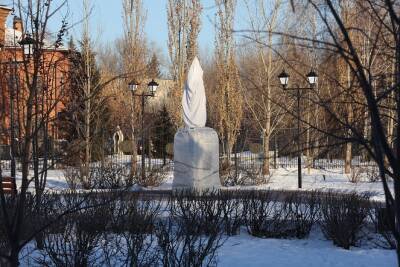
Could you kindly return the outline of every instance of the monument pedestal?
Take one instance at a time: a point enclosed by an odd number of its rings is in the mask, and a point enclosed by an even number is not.
[[[211,128],[202,127],[198,128],[187,128],[179,129],[174,138],[174,176],[172,188],[175,190],[178,189],[186,189],[207,190],[218,189],[221,185],[219,177],[219,141],[217,133]]]

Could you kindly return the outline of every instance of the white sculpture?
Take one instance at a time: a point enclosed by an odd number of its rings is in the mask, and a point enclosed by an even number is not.
[[[206,99],[203,80],[203,71],[197,56],[193,61],[188,73],[188,76],[184,91],[182,100],[185,128],[179,129],[174,138],[174,170],[173,189],[183,189],[194,188],[198,190],[211,189],[215,189],[221,186],[219,178],[219,142],[217,133],[211,128],[205,127],[206,121]]]
[[[123,153],[119,147],[120,145],[124,140],[124,136],[121,130],[119,124],[117,127],[117,131],[115,132],[113,136],[114,148],[114,154],[119,154],[119,155],[123,154]]]
[[[195,57],[192,63],[188,72],[188,76],[187,80],[183,94],[182,100],[183,110],[183,117],[185,125],[188,128],[205,127],[206,121],[206,99],[203,78],[203,71],[200,65],[200,63],[197,57]]]

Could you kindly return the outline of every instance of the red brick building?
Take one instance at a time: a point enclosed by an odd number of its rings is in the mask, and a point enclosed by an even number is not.
[[[31,74],[31,67],[32,63],[28,61],[23,62],[23,49],[19,43],[24,35],[22,20],[16,17],[12,18],[12,27],[7,27],[6,23],[11,13],[11,9],[4,6],[0,6],[0,115],[0,145],[10,145],[11,126],[14,126],[15,137],[20,140],[24,132],[24,123],[28,93],[26,80],[30,78]],[[56,46],[54,42],[46,39],[43,43],[42,48],[41,66],[39,72],[37,87],[37,95],[34,96],[36,105],[34,111],[34,116],[42,121],[46,120],[47,124],[45,129],[54,141],[59,139],[59,133],[56,126],[57,114],[63,110],[66,102],[65,91],[69,65],[68,55],[69,51],[64,47]]]

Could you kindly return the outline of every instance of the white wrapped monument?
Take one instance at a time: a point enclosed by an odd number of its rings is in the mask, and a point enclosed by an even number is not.
[[[220,187],[219,170],[219,143],[217,133],[211,128],[205,127],[206,121],[206,99],[203,78],[203,71],[197,58],[196,57],[193,61],[188,73],[188,77],[186,82],[182,100],[183,110],[183,115],[185,127],[177,131],[174,140],[174,170],[173,189],[185,189],[192,188],[201,190],[210,189],[215,189]]]

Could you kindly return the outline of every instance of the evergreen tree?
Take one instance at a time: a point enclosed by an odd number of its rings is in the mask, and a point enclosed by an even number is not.
[[[157,56],[154,52],[150,61],[147,66],[147,76],[152,79],[160,78],[161,74],[159,61]]]
[[[174,128],[169,114],[167,109],[165,105],[164,105],[162,109],[157,114],[155,123],[154,123],[156,126],[154,130],[155,132],[153,140],[154,147],[156,154],[157,157],[162,157],[165,159],[167,153],[166,152],[166,145],[169,143],[173,142],[174,134]]]
[[[68,100],[65,106],[65,111],[61,114],[59,119],[67,145],[66,149],[69,155],[68,159],[71,163],[78,164],[83,160],[84,148],[84,114],[85,106],[88,102],[88,97],[85,96],[85,87],[88,79],[85,74],[86,62],[90,61],[90,77],[91,93],[89,96],[91,104],[90,125],[90,134],[91,158],[95,161],[100,160],[104,154],[105,145],[111,134],[109,130],[110,118],[108,110],[108,104],[106,98],[102,96],[100,82],[100,72],[96,62],[94,51],[84,51],[86,46],[81,44],[81,51],[78,51],[72,38],[69,40],[70,58],[71,67],[68,76],[68,83],[64,86],[68,86],[67,92],[68,96]],[[86,55],[90,55],[90,59],[86,59]]]

